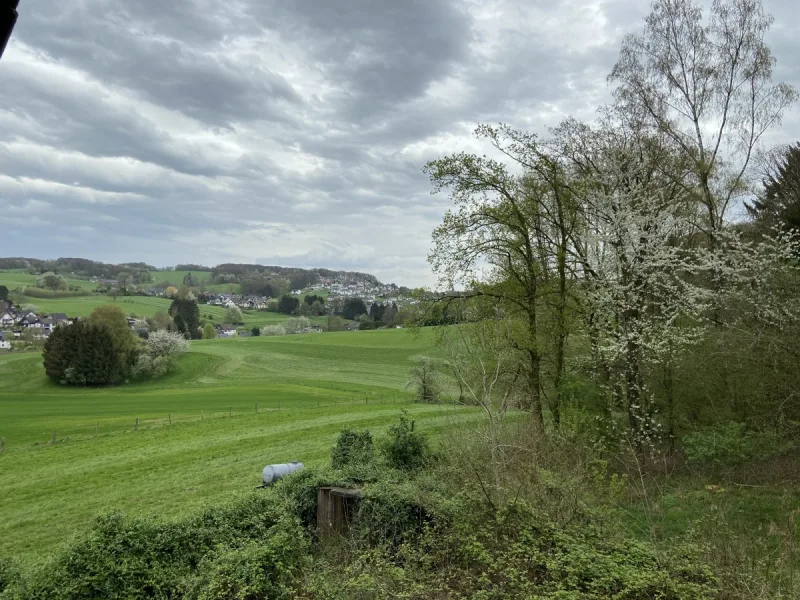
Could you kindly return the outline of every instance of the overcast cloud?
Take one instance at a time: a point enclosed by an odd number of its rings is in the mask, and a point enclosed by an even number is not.
[[[447,206],[446,196],[431,196],[421,169],[427,160],[458,150],[482,151],[470,137],[476,124],[502,122],[539,132],[568,115],[591,120],[597,105],[609,99],[605,77],[615,62],[622,35],[639,29],[650,4],[644,0],[79,0],[21,0],[19,23],[0,66],[0,255],[41,257],[78,256],[111,262],[144,261],[154,264],[243,262],[362,270],[404,285],[433,284],[426,260],[431,232]],[[778,62],[776,76],[800,88],[797,0],[765,0],[765,6],[777,19],[769,38]],[[800,140],[800,119],[795,106],[770,143]]]

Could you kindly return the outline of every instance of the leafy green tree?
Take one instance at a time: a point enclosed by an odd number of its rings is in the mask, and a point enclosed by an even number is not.
[[[115,352],[120,360],[120,368],[123,375],[127,375],[136,358],[135,347],[135,339],[132,333],[126,317],[122,309],[114,305],[104,305],[94,309],[88,318],[88,322],[93,325],[105,327],[112,339]]]
[[[227,323],[238,324],[243,322],[243,317],[242,312],[238,306],[232,306],[227,309],[225,318]]]
[[[203,339],[213,339],[217,337],[215,327],[211,323],[207,323],[203,329]]]
[[[332,332],[333,331],[344,331],[345,327],[345,322],[343,318],[339,316],[333,315],[329,315],[327,322],[327,330]]]
[[[261,333],[260,329],[256,326],[254,326],[251,331],[252,336],[257,337],[261,335]]]
[[[177,330],[187,338],[198,339],[202,333],[199,330],[199,308],[196,300],[189,298],[175,298],[170,307],[169,312],[173,319]]]
[[[197,280],[193,277],[191,272],[188,272],[185,276],[183,280],[183,285],[189,287],[196,287],[198,284]]]
[[[174,322],[171,316],[163,312],[159,311],[146,319],[149,329],[153,331],[158,330],[172,330],[174,327]]]
[[[325,301],[324,296],[316,295],[306,295],[304,298],[304,302],[309,305],[312,305],[317,302],[324,305]]]
[[[55,291],[64,291],[69,289],[69,286],[63,276],[51,272],[47,272],[36,278],[36,286],[38,287]]]
[[[300,302],[298,298],[294,296],[290,295],[285,295],[280,298],[277,308],[277,311],[283,314],[295,314],[298,310]]]
[[[70,326],[57,328],[46,342],[43,353],[46,374],[53,380],[69,385],[103,385],[120,383],[126,376],[123,367],[123,361],[117,352],[114,337],[106,324],[94,324],[86,320],[81,320]]]
[[[363,300],[359,298],[349,298],[344,302],[343,311],[343,317],[348,320],[353,320],[360,315],[368,314],[368,310]]]
[[[8,288],[4,285],[0,285],[0,300],[3,301],[7,301],[9,296],[9,292]]]
[[[64,373],[69,364],[66,348],[67,340],[70,334],[68,330],[72,327],[61,326],[54,329],[45,344],[43,352],[44,365],[45,371],[47,376],[56,381],[60,381],[64,378]]]
[[[125,296],[128,295],[133,284],[134,276],[130,273],[126,271],[121,271],[123,272],[118,273],[116,278],[117,280],[117,287],[119,288],[121,295]]]

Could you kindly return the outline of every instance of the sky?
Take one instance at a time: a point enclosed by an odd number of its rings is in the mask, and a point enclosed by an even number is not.
[[[434,195],[422,168],[427,161],[457,151],[484,152],[471,133],[479,123],[503,123],[540,133],[568,116],[591,121],[598,106],[611,98],[606,78],[616,60],[622,36],[641,30],[650,3],[642,0],[147,0],[20,0],[18,25],[0,64],[0,256],[81,257],[110,262],[144,261],[157,266],[235,262],[356,270],[373,273],[382,281],[414,286],[436,283],[427,262],[432,231],[450,204],[446,195]],[[774,77],[800,87],[800,41],[796,0],[763,0],[776,20],[768,38],[778,62]],[[768,141],[775,144],[800,140],[800,108],[794,107]]]

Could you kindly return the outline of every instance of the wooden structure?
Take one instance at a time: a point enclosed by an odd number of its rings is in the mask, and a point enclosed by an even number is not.
[[[362,491],[358,489],[353,489],[330,487],[323,487],[318,489],[317,506],[317,530],[319,537],[326,537],[334,533],[345,533],[353,519],[356,506],[362,495]]]

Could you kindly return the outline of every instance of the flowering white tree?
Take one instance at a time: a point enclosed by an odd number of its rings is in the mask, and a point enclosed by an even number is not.
[[[181,333],[162,330],[158,330],[150,333],[147,339],[142,341],[142,345],[133,368],[133,375],[139,377],[155,377],[164,375],[172,369],[177,356],[190,350],[190,342],[183,337]]]

